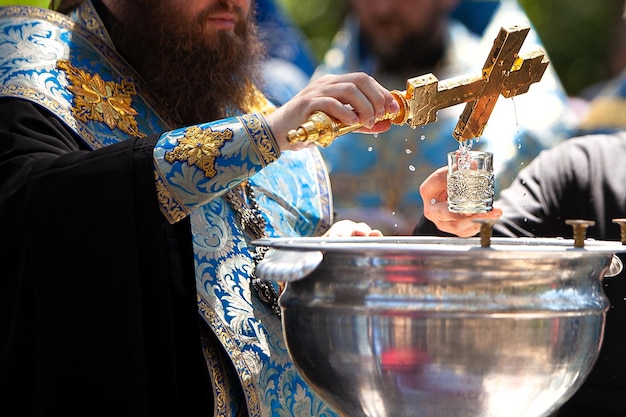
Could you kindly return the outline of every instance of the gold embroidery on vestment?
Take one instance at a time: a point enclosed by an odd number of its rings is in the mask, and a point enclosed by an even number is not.
[[[266,115],[273,112],[276,108],[276,106],[268,100],[266,96],[255,86],[249,83],[248,82],[247,96],[243,109],[245,113],[261,113]]]
[[[233,400],[230,394],[231,389],[230,385],[231,381],[228,380],[226,373],[225,366],[229,366],[223,360],[218,347],[211,344],[211,336],[207,334],[210,330],[202,327],[200,333],[202,345],[202,349],[204,354],[206,364],[210,375],[213,388],[214,406],[214,416],[224,416],[228,415],[228,410]],[[233,405],[239,408],[240,404],[236,402]]]
[[[171,224],[175,223],[184,219],[187,215],[183,208],[176,200],[165,184],[165,182],[159,175],[158,170],[155,169],[155,180],[158,200],[162,212]]]
[[[69,81],[68,89],[74,94],[74,104],[72,110],[76,118],[85,123],[89,120],[105,123],[111,130],[118,128],[123,132],[138,138],[147,136],[140,132],[135,118],[138,114],[136,110],[132,108],[132,96],[137,95],[133,81],[123,80],[120,84],[113,81],[105,81],[97,74],[92,75],[75,67],[68,60],[60,60],[57,64],[58,69],[65,71]]]
[[[251,140],[257,151],[263,165],[266,166],[279,158],[280,154],[278,145],[269,128],[265,123],[263,118],[261,116],[254,114],[240,116],[240,120],[248,132]]]
[[[215,165],[215,159],[221,155],[220,150],[226,140],[230,140],[233,136],[233,132],[230,128],[223,131],[214,131],[209,128],[203,130],[197,126],[192,126],[185,130],[184,136],[173,149],[165,153],[165,160],[170,163],[177,161],[187,162],[190,166],[194,165],[203,171],[206,177],[211,178],[216,174]]]
[[[240,382],[244,392],[249,416],[261,416],[261,405],[259,397],[261,389],[257,384],[257,380],[251,373],[250,369],[251,364],[247,363],[239,342],[240,338],[234,334],[232,328],[225,324],[211,305],[201,296],[197,295],[198,309],[200,314],[223,346],[228,354],[236,371],[240,378]]]

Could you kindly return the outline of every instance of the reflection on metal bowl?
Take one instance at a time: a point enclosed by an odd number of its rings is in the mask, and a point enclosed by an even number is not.
[[[286,341],[294,363],[314,389],[338,411],[347,416],[489,417],[546,416],[555,410],[579,388],[595,362],[601,345],[608,302],[601,288],[601,282],[615,253],[626,251],[619,242],[590,241],[582,248],[575,248],[569,239],[522,239],[494,238],[490,247],[480,247],[476,239],[406,237],[369,238],[325,239],[321,238],[263,239],[253,243],[272,247],[257,269],[257,275],[264,280],[290,281],[280,299]]]

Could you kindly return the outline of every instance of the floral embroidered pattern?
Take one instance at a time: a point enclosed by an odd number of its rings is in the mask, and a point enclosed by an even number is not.
[[[175,148],[165,154],[165,160],[170,163],[177,161],[187,162],[190,167],[194,165],[203,171],[206,177],[211,178],[217,173],[214,167],[215,159],[221,155],[220,149],[226,140],[232,139],[234,133],[230,128],[223,131],[214,131],[210,128],[204,130],[197,126],[192,126],[186,130],[183,138],[181,138]]]
[[[138,114],[132,106],[132,96],[136,95],[136,90],[133,82],[123,79],[121,83],[105,81],[97,74],[92,75],[75,67],[68,60],[58,60],[57,67],[66,73],[70,84],[68,88],[74,95],[73,113],[77,119],[83,122],[90,120],[104,123],[112,130],[116,128],[132,136],[140,138],[147,136],[140,132],[135,118]]]
[[[158,170],[155,169],[155,180],[157,192],[157,196],[160,206],[162,212],[172,224],[180,221],[187,216],[187,214],[184,209],[175,199],[173,194],[169,190],[164,180],[160,176]]]
[[[244,115],[239,118],[242,124],[247,130],[252,143],[255,148],[263,166],[266,166],[278,159],[280,155],[280,149],[264,119],[260,114],[252,114]]]

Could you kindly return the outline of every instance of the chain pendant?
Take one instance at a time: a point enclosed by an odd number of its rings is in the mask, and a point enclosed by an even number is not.
[[[226,200],[237,214],[241,229],[255,239],[266,238],[266,222],[263,216],[255,196],[254,191],[247,180],[239,186],[227,192],[225,195]],[[262,301],[270,306],[273,312],[279,317],[282,315],[278,301],[279,294],[271,283],[267,282],[256,277],[255,274],[256,265],[262,260],[269,247],[257,247],[253,256],[254,264],[254,269],[251,274],[250,278],[252,287]]]

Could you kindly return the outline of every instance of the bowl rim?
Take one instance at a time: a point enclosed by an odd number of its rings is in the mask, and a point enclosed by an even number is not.
[[[258,239],[251,242],[254,246],[265,246],[276,249],[293,251],[354,252],[361,253],[373,250],[397,253],[429,252],[462,253],[481,251],[489,252],[542,253],[559,253],[570,252],[580,254],[588,253],[613,254],[626,252],[626,246],[617,241],[586,239],[582,248],[574,247],[574,239],[556,238],[529,238],[495,237],[491,238],[489,247],[482,247],[480,238],[476,237],[469,238],[426,236],[384,236],[380,237],[346,237],[338,238],[316,237],[283,237]]]

